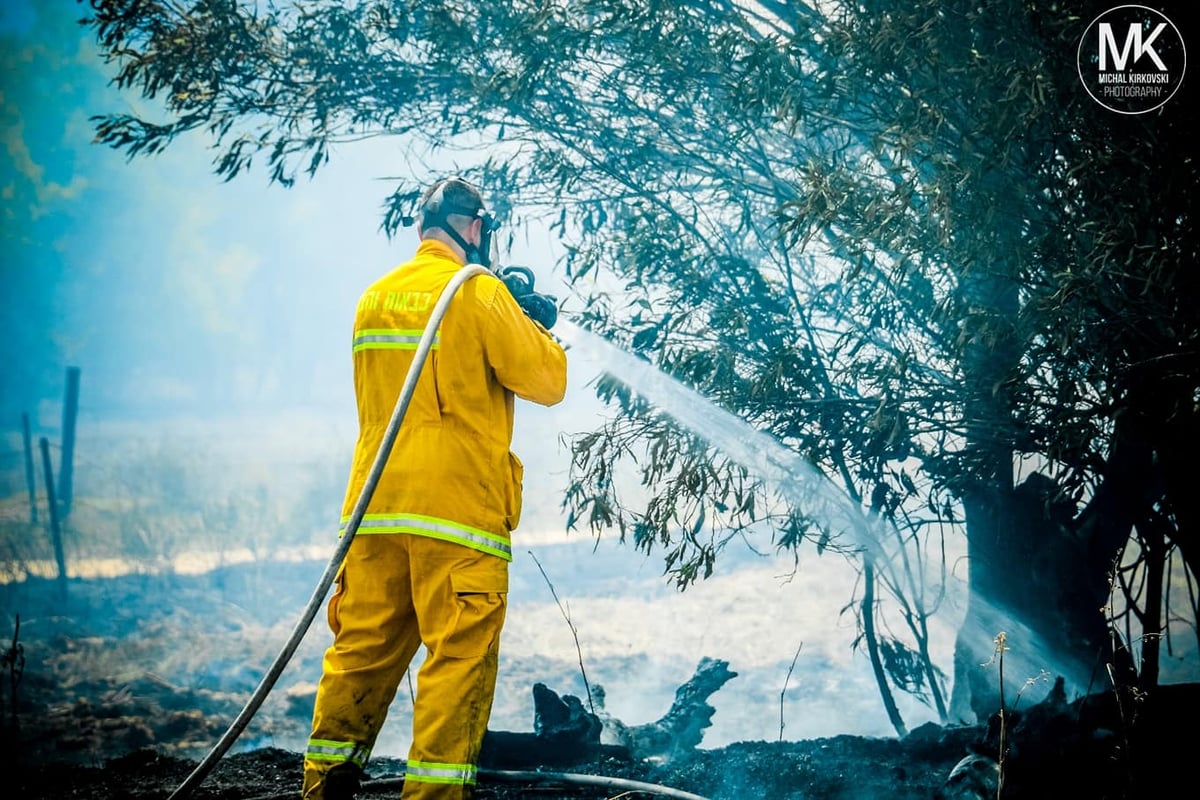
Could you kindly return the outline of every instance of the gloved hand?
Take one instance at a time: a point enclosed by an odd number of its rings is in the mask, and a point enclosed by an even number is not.
[[[553,296],[538,293],[533,290],[534,278],[532,271],[525,267],[512,266],[499,269],[497,274],[521,307],[529,317],[549,329],[556,323],[558,314],[556,300]]]
[[[552,328],[557,320],[558,313],[555,298],[549,295],[532,292],[516,298],[518,303],[529,317],[539,323],[548,330]]]

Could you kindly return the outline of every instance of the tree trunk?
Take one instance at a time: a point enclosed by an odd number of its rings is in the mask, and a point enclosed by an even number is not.
[[[1008,608],[1014,595],[1026,590],[1015,586],[1014,574],[1018,566],[1009,536],[1008,512],[1012,493],[1013,454],[1009,384],[1019,356],[1011,326],[1019,305],[1016,284],[1005,276],[1005,263],[989,268],[978,265],[963,273],[960,285],[962,307],[966,310],[960,334],[963,342],[962,362],[966,398],[964,406],[966,438],[964,455],[968,468],[961,490],[968,544],[969,594],[966,616],[956,638],[950,718],[970,723],[985,720],[999,705],[999,678],[983,667],[991,663],[997,635],[1012,630]],[[993,174],[990,181],[1003,186],[1003,178]],[[998,242],[1016,241],[996,232]]]
[[[1127,650],[1114,643],[1104,610],[1109,604],[1111,575],[1136,523],[1158,496],[1152,436],[1140,414],[1121,415],[1115,426],[1104,479],[1084,510],[1072,519],[1073,505],[1058,498],[1057,486],[1045,476],[1034,475],[1008,495],[1007,503],[991,503],[977,495],[967,507],[971,593],[967,615],[955,646],[955,691],[951,713],[956,720],[981,721],[999,709],[998,677],[980,666],[992,664],[993,637],[1005,630],[1010,651],[1005,655],[1005,683],[1019,685],[1049,673],[1049,677],[1063,676],[1074,691],[1096,690],[1097,681],[1107,685],[1114,675],[1119,682],[1132,682],[1137,671]]]
[[[886,676],[879,650],[877,634],[875,628],[875,574],[872,560],[869,554],[864,557],[863,585],[864,591],[861,606],[861,615],[863,627],[863,635],[875,679],[880,691],[882,700],[889,719],[898,736],[902,738],[907,735],[908,730],[899,711]]]

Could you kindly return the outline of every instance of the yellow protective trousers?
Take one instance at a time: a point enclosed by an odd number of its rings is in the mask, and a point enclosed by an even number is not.
[[[402,796],[405,800],[457,800],[471,797],[476,777],[476,762],[493,703],[498,663],[499,640],[507,608],[508,562],[494,555],[430,537],[406,534],[359,534],[350,545],[328,605],[329,623],[335,637],[324,658],[304,767],[303,798],[307,800],[340,800],[352,797],[399,684],[420,644],[427,652],[417,677],[412,737]]]

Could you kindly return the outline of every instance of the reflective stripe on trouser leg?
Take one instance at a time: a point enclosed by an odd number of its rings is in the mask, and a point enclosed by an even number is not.
[[[397,687],[419,645],[418,627],[412,602],[410,572],[404,536],[357,537],[347,552],[328,606],[328,620],[335,639],[324,655],[323,668],[314,706],[312,732],[305,758],[303,792],[305,800],[325,799],[327,778],[332,781],[331,773],[361,770],[366,764]]]
[[[458,800],[472,796],[478,755],[492,707],[497,671],[500,633],[504,623],[507,600],[508,562],[498,557],[434,539],[413,536],[414,599],[427,653],[417,677],[417,697],[414,711],[413,738],[402,796],[405,800]]]
[[[407,764],[405,778],[406,782],[421,782],[441,784],[473,785],[476,781],[476,769],[473,765],[461,764],[441,764],[409,760]]]
[[[328,740],[312,738],[308,743],[305,756],[307,760],[328,762],[332,764],[347,763],[352,764],[360,768],[364,768],[370,756],[370,748],[362,743],[350,742],[339,742]]]

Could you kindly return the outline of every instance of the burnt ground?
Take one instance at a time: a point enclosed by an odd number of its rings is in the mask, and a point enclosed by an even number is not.
[[[212,588],[145,577],[121,591],[72,582],[69,602],[55,601],[55,584],[30,580],[21,586],[0,586],[0,599],[11,630],[0,637],[0,715],[0,763],[4,769],[1,796],[17,798],[161,799],[169,797],[195,769],[239,712],[262,673],[259,659],[239,658],[237,651],[258,629],[233,630],[229,614],[212,615]],[[1192,730],[1200,710],[1200,684],[1183,684],[1118,697],[1112,691],[1071,701],[1057,696],[985,727],[923,725],[902,738],[845,736],[803,741],[740,742],[716,749],[694,749],[667,762],[608,756],[534,770],[497,763],[484,765],[477,794],[482,800],[682,797],[697,796],[714,800],[961,800],[965,798],[1088,798],[1122,800],[1178,796],[1166,788],[1194,784],[1195,748]],[[303,760],[297,748],[252,744],[230,750],[189,794],[193,797],[238,800],[297,797]],[[272,703],[270,725],[280,740],[297,741],[308,722],[310,699],[285,694]],[[398,797],[402,761],[380,758],[371,764],[360,798]],[[1002,732],[1006,747],[1000,791],[996,786]],[[593,776],[587,786],[561,777],[562,773]],[[204,690],[195,687],[198,664],[203,664]],[[182,647],[184,631],[201,632]],[[16,631],[16,614],[25,620]]]
[[[698,750],[667,765],[608,759],[544,773],[541,780],[522,779],[524,773],[484,770],[476,797],[482,800],[601,800],[696,796],[720,800],[917,800],[961,800],[967,798],[1123,798],[1128,800],[1179,796],[1195,768],[1185,753],[1195,751],[1189,733],[1177,733],[1176,744],[1138,752],[1158,740],[1152,736],[1125,737],[1118,733],[1084,729],[1073,712],[1047,724],[1054,730],[1047,736],[1029,732],[1015,738],[1001,794],[996,793],[993,762],[982,754],[955,771],[965,755],[980,748],[982,731],[969,728],[942,729],[929,724],[900,740],[845,736],[798,742],[746,742],[712,750]],[[166,755],[149,746],[87,766],[72,759],[23,760],[5,767],[6,796],[40,800],[80,798],[123,800],[168,798],[192,772],[199,762]],[[225,756],[189,796],[238,800],[298,797],[302,762],[299,753],[276,748],[265,748]],[[386,758],[371,766],[359,798],[398,797],[402,762]],[[562,772],[642,782],[585,787],[558,778]],[[641,791],[645,784],[659,785],[676,791]],[[107,727],[115,731],[128,721],[110,718]],[[1195,710],[1195,692],[1191,692],[1189,714]],[[139,722],[153,730],[153,721]]]

